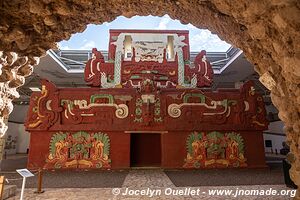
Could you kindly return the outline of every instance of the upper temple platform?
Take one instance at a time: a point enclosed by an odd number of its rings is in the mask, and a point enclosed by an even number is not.
[[[146,79],[152,79],[158,88],[185,88],[208,87],[212,84],[213,71],[211,65],[206,58],[206,52],[202,51],[197,55],[194,62],[190,62],[189,37],[189,32],[184,30],[110,30],[109,48],[108,55],[108,59],[106,62],[101,52],[94,48],[92,51],[92,58],[86,63],[85,72],[85,81],[91,86],[105,88],[137,88],[141,86],[141,82]]]

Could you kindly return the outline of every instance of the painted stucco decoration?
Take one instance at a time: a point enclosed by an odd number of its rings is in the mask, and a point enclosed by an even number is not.
[[[31,108],[32,113],[33,113],[25,124],[27,126],[31,128],[35,128],[38,127],[43,129],[47,129],[51,126],[56,123],[59,117],[59,113],[64,109],[58,104],[58,97],[57,90],[56,86],[52,83],[46,80],[41,80],[42,89],[40,93],[35,93],[32,95]]]
[[[183,103],[179,104],[170,104],[168,107],[168,114],[173,118],[177,118],[181,116],[182,110],[181,112],[182,107],[188,106],[191,107],[203,107],[209,111],[207,111],[202,113],[203,116],[208,116],[221,115],[225,117],[226,119],[231,113],[231,107],[232,105],[236,105],[237,101],[236,100],[232,100],[224,99],[217,101],[213,100],[212,99],[208,105],[206,102],[206,96],[202,94],[200,94],[190,93],[183,96]],[[199,98],[200,102],[201,103],[189,103],[188,99],[191,97],[195,97]],[[215,110],[220,110],[219,107],[223,107],[221,111],[217,111]]]
[[[260,145],[251,150],[261,156],[258,160],[247,163],[251,167],[256,166],[265,167],[262,132],[267,129],[268,125],[262,96],[256,92],[252,81],[244,83],[240,89],[222,89],[214,91],[200,88],[209,86],[213,79],[211,67],[205,56],[205,50],[199,53],[192,68],[189,61],[189,53],[188,32],[181,30],[177,31],[139,30],[111,30],[108,60],[104,60],[99,51],[93,49],[93,58],[87,62],[85,73],[85,79],[90,88],[59,88],[49,81],[42,80],[42,92],[33,92],[30,103],[26,123],[26,130],[31,133],[31,140],[28,164],[28,168],[43,167],[47,169],[58,168],[80,168],[85,169],[98,168],[99,160],[92,160],[93,146],[96,141],[97,132],[105,133],[110,138],[111,148],[111,157],[115,163],[110,167],[116,169],[130,167],[131,143],[131,134],[138,134],[142,137],[146,134],[156,134],[156,138],[160,138],[161,155],[164,159],[160,162],[162,167],[178,168],[189,167],[200,164],[206,167],[245,167],[242,137],[251,133],[251,141],[247,138],[246,143],[256,143]],[[194,136],[206,138],[203,142],[206,146],[205,160],[201,160],[197,155],[178,154],[178,149],[185,149],[184,142],[189,133],[196,130],[206,134]],[[129,45],[136,41],[147,41],[139,61],[135,61],[135,51]],[[162,50],[152,51],[151,49],[162,43],[166,43],[162,64],[157,53]],[[180,86],[179,82],[188,76],[195,77],[193,81]],[[103,84],[102,73],[110,74],[110,81]],[[119,51],[121,53],[120,62],[115,58]],[[182,161],[187,156],[187,166],[183,166]],[[42,147],[51,144],[50,151]],[[151,38],[159,43],[149,44]],[[195,145],[202,141],[189,141]],[[100,159],[103,165],[106,157]],[[183,66],[183,74],[179,73]],[[113,84],[108,89],[107,84]]]
[[[111,159],[109,159],[110,145],[110,140],[107,134],[99,132],[97,133],[89,133],[84,131],[80,131],[75,133],[60,132],[53,134],[50,141],[49,148],[49,154],[46,161],[44,168],[49,169],[75,168],[110,168]]]
[[[149,126],[153,125],[153,123],[162,123],[163,121],[163,116],[161,110],[161,104],[160,95],[158,89],[155,84],[153,80],[148,79],[144,79],[146,80],[143,80],[140,89],[137,90],[139,94],[137,98],[136,97],[135,110],[135,115],[134,122],[144,124],[142,125]]]
[[[143,122],[142,113],[142,108],[143,102],[141,98],[137,98],[136,100],[135,107],[135,115],[134,122],[138,123],[142,123]]]
[[[254,127],[261,128],[265,127],[268,122],[265,118],[266,113],[264,104],[261,95],[256,92],[252,80],[244,84],[240,89],[238,93],[226,93],[218,92],[218,96],[213,95],[211,96],[206,93],[201,92],[197,93],[182,93],[179,97],[179,95],[171,97],[178,102],[173,104],[173,102],[168,105],[167,112],[169,116],[174,119],[178,119],[179,118],[183,119],[189,115],[189,117],[196,118],[198,122],[209,122],[214,121],[215,124],[237,123],[241,126]],[[192,113],[190,110],[192,107]]]
[[[84,79],[87,83],[87,85],[93,86],[98,87],[96,86],[100,86],[103,88],[111,88],[115,87],[115,85],[113,81],[113,74],[114,76],[113,69],[113,63],[109,62],[105,62],[104,58],[101,52],[99,51],[95,48],[93,48],[92,51],[92,58],[88,60],[85,66],[84,73]]]
[[[96,115],[92,112],[95,108],[108,107],[112,107],[116,109],[115,112],[115,116],[118,118],[122,119],[127,117],[128,115],[128,106],[124,104],[115,104],[114,101],[113,96],[109,94],[94,94],[90,96],[89,102],[86,100],[70,100],[62,99],[61,101],[61,105],[66,107],[64,114],[65,118],[68,119],[73,118],[75,123],[80,123],[82,119],[82,117],[89,116],[94,116]],[[109,101],[106,103],[102,103],[97,100],[103,100],[101,99],[106,99]]]
[[[114,1],[109,4],[103,0],[96,4],[88,3],[82,3],[82,1],[63,1],[59,0],[47,1],[16,1],[4,0],[2,5],[0,14],[1,22],[0,35],[2,39],[0,43],[0,50],[9,53],[17,53],[19,57],[26,56],[31,59],[35,56],[43,56],[50,48],[56,48],[56,43],[63,40],[68,40],[72,34],[84,31],[88,24],[100,24],[111,21],[121,15],[129,18],[136,15],[145,16],[149,15],[160,16],[167,14],[173,19],[177,19],[186,24],[190,23],[199,28],[206,28],[215,33],[222,39],[243,50],[246,57],[254,66],[259,75],[268,74],[266,78],[271,84],[267,83],[268,88],[270,85],[272,101],[279,111],[279,117],[285,124],[285,132],[287,136],[287,141],[291,148],[291,160],[292,166],[290,173],[294,182],[300,187],[300,153],[298,149],[299,139],[299,112],[300,104],[299,97],[300,93],[299,82],[299,55],[300,33],[298,29],[299,25],[299,0],[286,1],[262,0],[244,1],[237,0],[227,1],[212,0],[208,1],[188,1],[184,0],[172,1],[144,1],[142,6],[139,0],[126,1],[128,0]],[[7,89],[3,89],[3,96],[8,96],[7,91],[11,89],[8,85],[10,77],[5,77],[2,81]],[[1,114],[1,126],[6,117]],[[300,189],[296,199],[300,199]]]
[[[189,89],[176,89],[171,90],[157,87],[152,75],[143,81],[140,88],[127,89],[125,88],[116,88],[109,91],[96,89],[87,90],[78,88],[75,90],[70,90],[66,88],[59,89],[51,82],[44,80],[42,82],[42,91],[33,93],[30,104],[27,119],[25,124],[28,130],[44,130],[75,129],[74,125],[78,128],[85,124],[100,130],[110,130],[109,126],[113,126],[113,130],[131,129],[131,126],[142,129],[146,127],[152,129],[154,124],[163,126],[168,129],[174,124],[177,128],[184,129],[190,126],[202,128],[203,124],[218,125],[223,125],[222,129],[233,124],[239,129],[265,129],[268,123],[265,117],[266,113],[261,95],[256,92],[251,81],[244,84],[241,89],[228,92],[223,90],[217,93],[197,91]],[[119,124],[115,128],[113,124]]]
[[[150,74],[155,74],[155,83],[158,88],[174,88],[178,87],[189,88],[198,88],[211,85],[213,71],[209,62],[206,58],[206,51],[201,51],[197,56],[193,65],[189,60],[189,44],[188,31],[164,31],[114,30],[110,30],[109,55],[108,61],[104,61],[103,56],[96,48],[92,48],[92,58],[86,63],[85,72],[85,80],[88,85],[103,88],[118,88],[122,87],[129,88],[138,88],[142,86],[142,81]],[[172,67],[176,64],[176,68]]]
[[[191,76],[185,76],[185,84],[190,84],[192,88],[193,87],[210,86],[212,82],[213,78],[213,70],[211,65],[209,61],[207,60],[206,55],[206,51],[204,50],[202,50],[196,57],[195,59],[193,68],[190,69],[188,74],[191,74]]]
[[[244,144],[243,139],[240,134],[233,132],[225,133],[214,131],[207,133],[194,131],[187,138],[186,143],[187,155],[183,168],[217,168],[240,167],[247,167],[246,160],[247,160],[244,156]]]
[[[152,61],[162,63],[163,61],[164,55],[164,51],[166,46],[167,45],[162,42],[153,42],[141,41],[137,41],[132,44],[135,52],[135,60],[136,62],[143,61]]]

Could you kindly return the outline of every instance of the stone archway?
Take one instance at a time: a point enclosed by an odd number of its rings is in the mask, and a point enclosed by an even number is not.
[[[56,42],[70,38],[71,33],[82,32],[88,23],[99,24],[109,21],[121,15],[128,17],[136,15],[154,15],[159,16],[167,14],[172,18],[177,19],[184,23],[191,23],[198,28],[206,28],[219,35],[219,37],[242,49],[247,57],[254,65],[256,70],[260,75],[260,79],[271,92],[272,101],[279,111],[279,117],[285,124],[285,129],[291,150],[289,158],[292,163],[290,174],[295,183],[300,186],[300,87],[300,72],[299,68],[300,62],[300,2],[296,0],[267,0],[263,1],[259,0],[246,1],[234,0],[189,1],[185,0],[152,0],[114,0],[110,1],[102,0],[93,3],[87,0],[29,0],[25,1],[5,0],[0,3],[0,52],[0,66],[3,72],[0,76],[1,98],[6,100],[0,102],[1,116],[1,122],[0,130],[5,131],[3,116],[7,116],[11,109],[11,99],[17,96],[14,89],[24,83],[24,77],[31,73],[32,67],[36,62],[35,58],[44,55],[45,51],[56,46]],[[300,199],[300,193],[298,189],[298,199]]]

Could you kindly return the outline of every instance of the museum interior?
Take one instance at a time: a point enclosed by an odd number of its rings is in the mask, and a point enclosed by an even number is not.
[[[129,2],[123,1],[106,4],[100,3],[92,4],[82,1],[4,2],[0,8],[0,36],[5,39],[0,41],[0,108],[0,147],[2,158],[0,163],[1,177],[6,177],[6,187],[10,186],[12,193],[20,192],[22,181],[15,170],[26,168],[32,171],[37,179],[29,178],[27,184],[29,197],[38,184],[38,194],[43,188],[102,188],[123,188],[129,186],[145,187],[148,183],[152,186],[165,187],[236,186],[259,185],[266,188],[273,184],[277,189],[296,188],[299,183],[299,76],[299,2],[293,0],[284,2],[273,1],[244,3],[211,1],[198,2],[196,7],[192,2],[181,0],[170,2],[141,2],[133,0]],[[157,26],[146,25],[148,20],[134,21],[139,16],[157,17]],[[90,30],[101,25],[105,31],[98,32],[91,35]],[[77,36],[85,33],[88,39],[77,37],[77,46],[70,42]],[[121,17],[132,21],[116,22]],[[95,182],[91,182],[89,177],[95,177]],[[10,191],[5,194],[9,200]],[[299,198],[299,188],[295,198]],[[226,44],[221,48],[220,41]],[[146,184],[139,180],[147,179]],[[198,36],[192,31],[198,31]]]

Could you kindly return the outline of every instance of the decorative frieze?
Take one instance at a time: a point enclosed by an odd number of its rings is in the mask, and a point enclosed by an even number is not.
[[[110,140],[107,134],[99,132],[97,133],[90,133],[82,131],[77,131],[79,132],[73,133],[59,132],[54,134],[51,138],[49,146],[49,151],[44,168],[49,169],[53,168],[57,169],[64,168],[110,168],[111,159],[109,159],[110,147]]]
[[[246,160],[244,156],[244,144],[242,136],[239,134],[234,132],[224,133],[213,131],[208,133],[200,132],[195,131],[188,136],[186,141],[187,155],[184,166],[186,168],[216,168],[225,167],[223,168],[232,167],[247,167]]]

